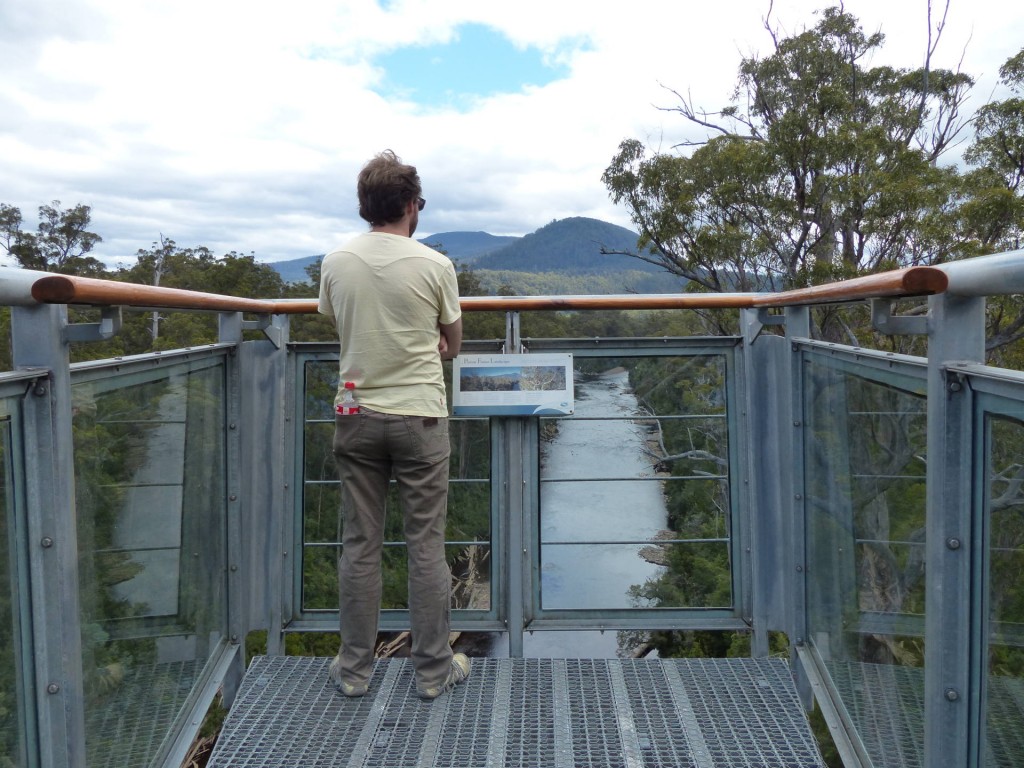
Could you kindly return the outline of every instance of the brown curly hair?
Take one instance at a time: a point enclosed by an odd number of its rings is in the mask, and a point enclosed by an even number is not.
[[[415,167],[402,163],[399,157],[390,149],[378,154],[363,167],[358,177],[357,190],[359,205],[359,216],[374,226],[378,226],[393,223],[401,219],[409,202],[420,197],[422,190],[420,179]]]

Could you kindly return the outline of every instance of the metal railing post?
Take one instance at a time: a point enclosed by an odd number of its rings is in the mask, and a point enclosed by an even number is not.
[[[779,435],[779,430],[770,423],[779,410],[770,406],[778,391],[778,366],[768,354],[770,343],[757,341],[761,326],[757,310],[745,309],[740,311],[741,335],[744,339],[742,350],[745,381],[742,423],[746,425],[745,431],[729,438],[741,441],[747,457],[748,476],[743,479],[742,507],[749,522],[747,541],[739,553],[749,564],[751,594],[750,599],[752,630],[751,654],[755,657],[767,657],[769,650],[769,631],[772,625],[773,599],[778,593],[769,582],[770,574],[778,572],[781,540],[775,533],[777,526],[772,523],[779,518],[778,470],[768,464],[774,461],[780,452],[766,442],[771,435]]]
[[[61,305],[12,308],[12,350],[15,369],[38,368],[41,374],[23,398],[26,496],[28,526],[34,668],[40,761],[44,768],[75,768],[86,764],[84,690],[78,568],[78,541],[76,525],[71,393],[68,347],[63,337],[67,322],[66,307]]]
[[[227,495],[226,511],[227,531],[227,637],[230,643],[237,648],[236,659],[225,678],[225,702],[229,706],[244,672],[245,616],[246,574],[242,568],[244,557],[243,548],[241,442],[239,426],[242,414],[240,401],[241,389],[240,360],[237,352],[242,340],[242,313],[221,313],[218,324],[219,340],[223,343],[233,343],[237,345],[227,359],[225,390],[225,414],[227,430],[225,439],[226,457],[226,470],[225,487]]]
[[[509,635],[509,657],[522,658],[524,644],[523,633],[526,620],[526,603],[530,594],[526,587],[529,571],[526,566],[527,550],[525,515],[524,446],[524,424],[522,419],[516,418],[503,419],[505,438],[502,445],[505,452],[502,480],[505,490],[504,497],[506,508],[503,517],[506,535],[502,537],[506,547],[507,582],[505,591],[507,595],[506,618]]]
[[[505,591],[507,602],[505,609],[509,638],[509,656],[514,659],[523,657],[524,639],[523,634],[526,621],[526,601],[530,599],[531,592],[527,587],[530,571],[527,566],[528,544],[526,537],[526,492],[524,456],[525,452],[525,423],[519,418],[502,419],[505,439],[501,443],[506,455],[501,465],[504,469],[502,480],[505,491],[502,495],[506,508],[502,516],[505,526],[505,534],[502,538],[506,546],[505,556],[507,581]],[[505,352],[516,355],[522,351],[520,328],[520,315],[518,311],[507,311],[506,316]]]
[[[244,644],[244,634],[255,629],[267,629],[267,653],[274,656],[283,653],[282,628],[286,589],[290,595],[292,570],[285,543],[285,527],[290,531],[296,510],[290,488],[293,465],[286,457],[286,444],[294,451],[294,440],[285,425],[292,425],[296,399],[294,381],[289,378],[288,351],[289,318],[285,315],[275,315],[258,324],[269,338],[239,343],[237,357],[239,401],[237,427],[239,446],[239,485],[242,504],[240,567],[243,573],[243,611],[240,630]]]
[[[927,385],[926,555],[925,684],[924,764],[931,766],[974,766],[969,754],[970,745],[977,742],[976,719],[971,722],[979,683],[970,679],[972,655],[980,652],[975,646],[979,630],[971,624],[971,588],[972,556],[981,543],[973,541],[972,530],[972,406],[970,390],[958,375],[945,368],[950,362],[981,361],[984,355],[985,299],[943,295],[930,298],[930,318]]]
[[[804,563],[802,399],[800,354],[792,340],[809,336],[809,315],[806,306],[786,309],[785,315],[766,317],[755,310],[744,310],[741,315],[745,354],[747,434],[742,437],[748,444],[750,479],[747,495],[751,511],[750,553],[752,577],[754,634],[752,652],[756,657],[769,654],[769,631],[784,629],[794,649],[803,643],[806,631],[804,585],[805,570]],[[786,336],[757,335],[768,320],[785,327]]]

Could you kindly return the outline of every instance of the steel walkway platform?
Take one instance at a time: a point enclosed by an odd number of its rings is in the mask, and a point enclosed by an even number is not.
[[[328,658],[256,657],[250,666],[208,764],[210,768],[268,767],[309,768],[344,766],[375,768],[435,767],[582,768],[825,768],[784,660],[767,659],[590,660],[474,658],[472,674],[462,686],[430,703],[416,698],[411,663],[395,659],[377,661],[368,695],[347,700],[328,682]]]

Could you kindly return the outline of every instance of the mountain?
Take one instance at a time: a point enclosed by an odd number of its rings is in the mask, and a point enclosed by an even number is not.
[[[266,265],[275,269],[285,283],[305,283],[310,281],[309,275],[305,272],[306,267],[316,264],[323,257],[322,253],[321,255],[312,256],[289,260],[269,262]]]
[[[483,232],[460,232],[437,233],[418,241],[445,253],[454,261],[460,264],[472,264],[480,257],[498,250],[522,238],[512,236],[498,236]],[[323,258],[323,254],[295,259],[267,263],[280,274],[285,283],[308,282],[309,277],[305,269]]]
[[[620,254],[602,254],[601,250],[630,251],[636,250],[637,234],[625,228],[591,218],[573,217],[555,221],[524,237],[497,236],[484,232],[447,232],[434,234],[419,241],[445,252],[460,266],[470,266],[484,288],[490,292],[509,290],[524,295],[543,293],[578,293],[599,294],[635,291],[647,293],[678,292],[681,280],[654,265]],[[269,263],[286,282],[309,282],[305,269],[323,257],[317,256]]]
[[[444,251],[451,259],[460,263],[470,264],[474,263],[481,257],[485,256],[521,239],[514,236],[497,236],[484,232],[460,232],[452,232],[436,233],[419,241],[438,250]]]
[[[624,255],[614,254],[603,254],[601,250],[624,251],[635,251],[638,238],[637,234],[625,228],[595,219],[579,217],[554,221],[531,234],[525,236],[493,253],[479,257],[473,264],[474,270],[508,270],[524,272],[565,272],[577,274],[603,274],[611,271],[636,270],[647,272],[660,272],[660,268]]]

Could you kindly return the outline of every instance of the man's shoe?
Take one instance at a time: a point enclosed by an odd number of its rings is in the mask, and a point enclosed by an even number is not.
[[[368,690],[368,683],[350,683],[345,681],[340,678],[340,659],[337,655],[332,661],[329,668],[329,674],[331,679],[334,683],[337,690],[347,697],[360,697],[366,694]]]
[[[443,693],[452,689],[466,680],[470,674],[471,666],[470,659],[464,654],[458,653],[453,656],[450,669],[446,679],[442,685],[434,687],[421,687],[417,684],[417,693],[420,698],[430,700],[435,699]]]

